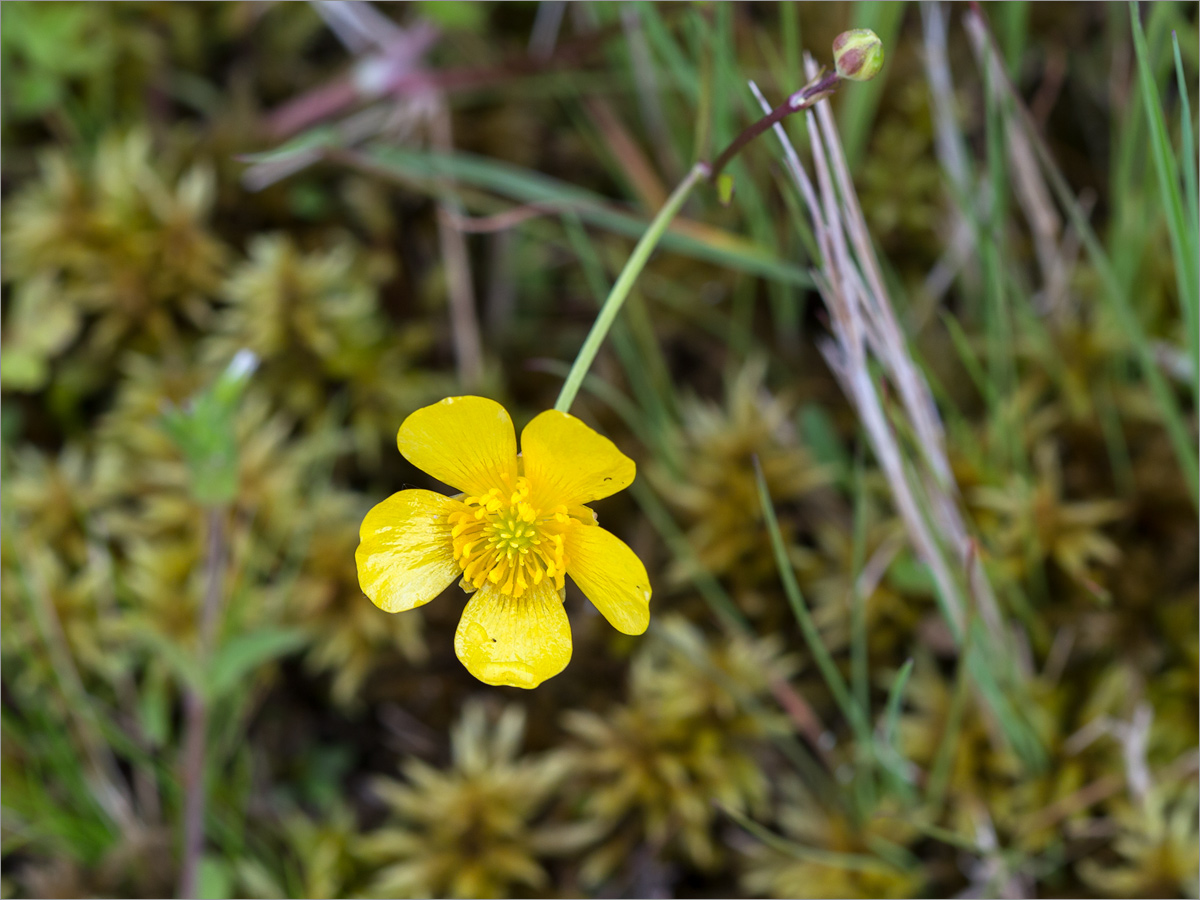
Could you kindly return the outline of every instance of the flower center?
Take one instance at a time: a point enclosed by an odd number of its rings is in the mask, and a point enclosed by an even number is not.
[[[488,582],[498,586],[502,593],[518,598],[529,588],[550,577],[559,591],[563,588],[567,561],[564,536],[574,519],[564,505],[541,510],[529,504],[530,489],[527,477],[516,477],[513,490],[506,492],[494,487],[482,496],[464,496],[446,519],[450,525],[454,557],[463,570],[463,580],[478,590]]]

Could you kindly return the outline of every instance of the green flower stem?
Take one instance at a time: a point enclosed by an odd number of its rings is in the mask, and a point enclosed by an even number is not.
[[[790,96],[782,104],[741,132],[724,150],[711,165],[702,161],[696,163],[670,196],[639,241],[616,282],[613,286],[572,366],[554,407],[557,411],[568,412],[598,351],[637,278],[657,245],[693,188],[702,180],[714,181],[728,163],[753,139],[787,116],[809,108],[835,91],[842,80],[835,72],[821,77]]]
[[[694,187],[709,175],[711,169],[706,163],[697,162],[673,192],[640,239],[621,273],[608,295],[587,337],[574,362],[559,395],[554,408],[559,411],[568,412],[597,353],[634,284],[653,251]]]

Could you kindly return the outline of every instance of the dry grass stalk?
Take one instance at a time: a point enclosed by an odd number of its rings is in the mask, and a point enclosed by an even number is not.
[[[950,472],[943,431],[927,381],[913,361],[886,290],[829,108],[820,107],[807,113],[816,187],[805,171],[783,129],[776,127],[790,170],[811,217],[821,252],[821,269],[815,274],[823,299],[831,315],[833,338],[822,345],[821,351],[855,407],[891,489],[894,500],[919,557],[929,566],[947,619],[957,638],[962,636],[972,600],[992,634],[1003,641],[1004,629],[995,599],[959,509],[957,487]],[[880,393],[871,371],[871,362],[879,363],[896,392],[901,410],[921,449],[918,458],[907,459],[887,418]],[[806,60],[807,77],[814,78],[818,70],[811,58]],[[764,109],[770,109],[755,86],[751,85]]]
[[[448,177],[439,178],[444,196],[439,203],[438,231],[446,277],[457,373],[461,384],[467,389],[477,389],[483,377],[483,354],[468,251],[464,234],[450,223],[448,215],[462,215],[463,210],[455,192],[453,181]],[[438,98],[431,113],[429,124],[431,144],[440,153],[448,154],[454,151],[450,115],[444,99]]]

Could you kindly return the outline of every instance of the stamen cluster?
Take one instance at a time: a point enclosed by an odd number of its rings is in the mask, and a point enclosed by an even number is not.
[[[454,557],[463,570],[463,581],[478,590],[488,582],[498,586],[503,594],[518,598],[529,588],[550,577],[558,590],[563,589],[567,563],[564,535],[573,520],[564,505],[540,510],[529,502],[531,492],[528,479],[521,476],[516,478],[511,492],[494,487],[483,495],[461,497],[457,508],[448,514]]]

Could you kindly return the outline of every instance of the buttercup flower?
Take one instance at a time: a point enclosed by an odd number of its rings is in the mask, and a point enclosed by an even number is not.
[[[569,414],[553,410],[541,413],[523,429],[519,456],[512,419],[501,405],[484,397],[452,397],[412,413],[398,429],[398,449],[411,463],[463,493],[452,497],[414,488],[396,493],[373,508],[363,520],[356,559],[361,589],[378,607],[392,613],[409,610],[429,602],[457,577],[470,596],[455,634],[455,655],[483,683],[532,688],[562,671],[570,660],[573,642],[564,606],[565,575],[569,575],[613,627],[626,634],[642,634],[648,626],[651,589],[645,567],[627,545],[597,524],[596,514],[585,505],[626,488],[635,478],[635,465],[614,444]]]

